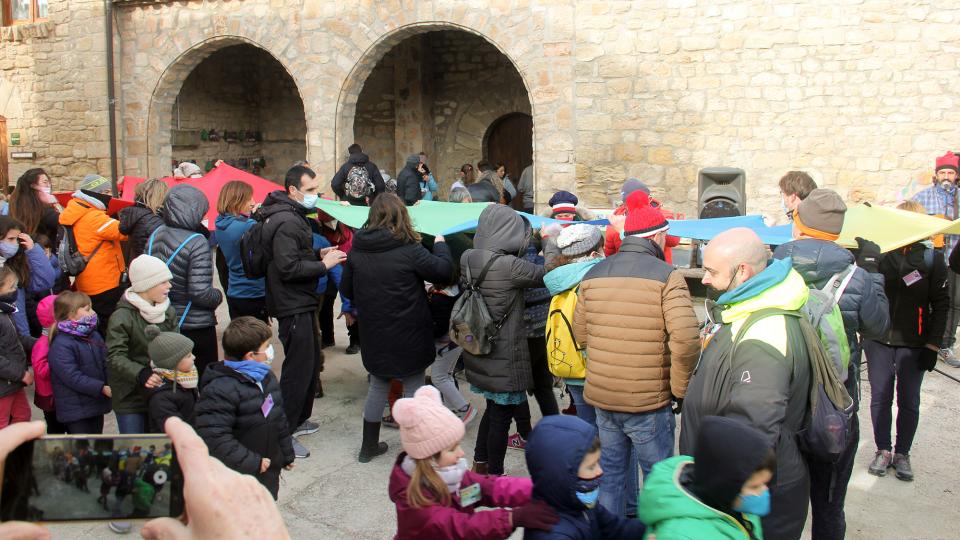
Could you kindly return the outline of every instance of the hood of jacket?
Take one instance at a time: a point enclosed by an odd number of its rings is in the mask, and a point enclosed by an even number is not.
[[[219,214],[216,218],[215,222],[216,230],[221,231],[225,231],[234,226],[245,226],[250,218],[241,215],[229,214]]]
[[[688,532],[691,538],[717,538],[716,533],[723,531],[730,531],[719,538],[750,538],[742,526],[732,517],[701,502],[682,486],[682,478],[691,472],[694,465],[691,457],[682,455],[672,457],[655,464],[651,472],[645,479],[642,494],[638,502],[638,518],[655,531],[663,522],[676,519],[684,519],[684,525],[678,529]],[[705,532],[711,536],[701,536]],[[734,533],[742,531],[739,535]]]
[[[822,287],[834,275],[844,271],[851,265],[855,263],[855,258],[850,251],[833,242],[816,239],[800,239],[782,245],[777,248],[773,255],[775,259],[791,258],[794,270],[798,272],[807,284]]]
[[[55,323],[54,312],[54,302],[56,298],[56,295],[49,295],[40,300],[37,306],[37,317],[39,322],[43,328],[49,328]]]
[[[259,210],[261,216],[265,219],[273,215],[284,212],[293,212],[300,216],[305,218],[307,214],[307,209],[298,202],[290,198],[288,192],[281,190],[277,190],[268,194]]]
[[[405,473],[402,469],[401,464],[406,455],[406,452],[401,452],[397,458],[394,466],[391,472],[388,485],[388,492],[390,500],[395,503],[406,498],[406,491],[410,481],[410,476]]]
[[[587,272],[597,264],[603,260],[602,256],[583,261],[572,263],[562,266],[556,268],[547,273],[544,277],[544,283],[551,295],[556,295],[573,288],[580,284]]]
[[[203,192],[193,186],[182,184],[171,188],[164,202],[163,220],[167,226],[191,231],[203,229],[201,223],[209,209],[209,202]]]
[[[765,309],[797,310],[805,303],[809,295],[809,290],[801,275],[792,269],[792,260],[787,258],[773,261],[763,271],[733,290],[723,294],[716,302],[722,309],[721,318],[722,322],[728,324],[747,318],[750,314]]]
[[[383,252],[392,250],[405,245],[405,243],[394,237],[390,231],[386,229],[361,229],[356,231],[353,241],[353,249],[366,252]]]
[[[369,162],[369,157],[364,153],[360,152],[361,153],[350,154],[348,161],[351,165],[364,165]],[[419,162],[419,156],[418,159]]]
[[[120,213],[121,221],[129,220],[131,230],[140,221],[151,216],[157,216],[152,210],[141,203],[137,202],[132,206],[126,208]],[[122,219],[126,216],[126,220]]]
[[[498,204],[492,204],[483,210],[478,221],[477,231],[474,240],[474,248],[512,255],[521,257],[526,250],[532,232],[530,222],[512,209],[506,206]]]
[[[584,457],[598,435],[597,428],[574,416],[552,415],[542,419],[531,433],[527,441],[525,452],[527,466],[534,484],[533,496],[548,503],[553,508],[562,513],[581,513],[587,508],[576,497],[575,489],[578,478],[578,469]]]
[[[69,226],[74,226],[82,217],[91,212],[102,212],[104,211],[93,207],[88,203],[75,198],[73,198],[68,203],[61,214],[59,219],[61,224]]]
[[[420,162],[420,158],[418,154],[411,154],[407,156],[405,163],[405,167],[411,170],[416,171],[416,167]]]

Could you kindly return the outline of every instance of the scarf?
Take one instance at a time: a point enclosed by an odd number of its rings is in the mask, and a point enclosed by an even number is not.
[[[447,486],[448,490],[451,494],[456,493],[460,488],[463,477],[469,468],[466,460],[462,457],[456,464],[445,467],[438,467],[434,462],[433,468],[438,474]],[[407,454],[401,464],[402,470],[409,476],[411,476],[416,467],[416,461]]]
[[[138,309],[139,313],[148,323],[155,324],[161,323],[165,320],[166,312],[170,305],[170,301],[168,297],[163,303],[157,304],[153,304],[128,288],[124,294],[127,301]]]
[[[171,370],[157,367],[151,360],[151,369],[156,373],[166,380],[174,382],[174,392],[176,389],[176,384],[186,389],[192,389],[197,387],[199,379],[198,371],[195,366],[188,372],[183,372],[176,370]]]
[[[103,202],[96,198],[88,195],[84,193],[79,189],[73,193],[72,197],[79,199],[87,203],[100,210],[106,210],[106,206]]]
[[[58,330],[64,333],[84,338],[89,337],[97,327],[98,320],[96,314],[85,316],[78,320],[65,320],[57,323]]]
[[[251,360],[236,361],[228,360],[224,360],[224,364],[228,367],[249,378],[258,383],[262,382],[270,370],[270,366],[262,363]]]

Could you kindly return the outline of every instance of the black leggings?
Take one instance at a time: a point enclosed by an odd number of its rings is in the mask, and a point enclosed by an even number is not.
[[[220,361],[217,340],[216,326],[194,329],[181,329],[180,333],[191,340],[194,344],[193,353],[195,356],[195,364],[200,376],[202,376],[207,365]]]
[[[511,423],[517,409],[521,405],[500,405],[489,399],[486,402],[486,409],[481,419],[476,442],[474,458],[475,462],[488,462],[488,470],[490,475],[503,475],[507,440]]]
[[[270,321],[266,309],[266,297],[246,298],[236,298],[227,296],[227,300],[229,316],[233,320],[242,316],[252,316],[270,325]]]
[[[553,390],[553,376],[550,372],[547,360],[545,338],[531,338],[527,340],[530,353],[534,382],[534,388],[533,393],[543,417],[559,414],[559,408]],[[529,402],[525,402],[517,406],[514,417],[516,421],[519,434],[526,439],[532,429]]]
[[[870,408],[876,446],[878,450],[892,450],[900,454],[909,455],[919,422],[921,387],[925,372],[920,366],[921,348],[901,347],[891,347],[868,339],[864,344],[868,365],[868,374],[872,392]],[[891,445],[892,409],[895,388],[898,411],[896,421],[896,445]]]
[[[104,416],[101,415],[64,423],[69,434],[103,434]]]

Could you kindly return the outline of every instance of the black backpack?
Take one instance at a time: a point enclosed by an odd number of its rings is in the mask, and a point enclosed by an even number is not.
[[[243,233],[240,240],[240,250],[241,260],[245,276],[251,279],[257,279],[266,277],[267,269],[272,258],[272,238],[264,234],[264,230],[270,219],[262,220],[260,216],[255,216],[256,223]]]

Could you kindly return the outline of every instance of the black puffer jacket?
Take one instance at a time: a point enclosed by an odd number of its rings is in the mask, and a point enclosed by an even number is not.
[[[910,347],[923,347],[928,344],[940,346],[947,327],[947,316],[950,306],[950,298],[947,284],[948,276],[943,254],[918,242],[884,254],[880,261],[880,269],[886,279],[885,291],[890,301],[891,324],[889,331],[876,340],[891,346]],[[918,273],[908,286],[904,279],[915,271]],[[925,255],[928,249],[931,253],[930,257]]]
[[[260,462],[265,457],[272,460],[269,474],[293,462],[295,458],[278,381],[271,372],[261,381],[262,391],[255,381],[219,362],[208,366],[203,375],[201,383],[201,396],[196,406],[196,430],[208,446],[211,456],[221,460],[226,466],[241,473],[260,477]],[[263,415],[263,405],[268,396],[272,396],[273,404],[267,415]]]
[[[178,247],[183,246],[172,261],[168,262],[173,278],[169,298],[177,313],[177,321],[183,316],[188,304],[192,304],[181,328],[185,330],[204,328],[217,325],[215,310],[223,298],[222,292],[213,287],[213,261],[207,238],[209,234],[201,223],[209,208],[209,203],[201,191],[189,185],[178,185],[171,189],[165,200],[163,218],[164,224],[154,232],[152,250],[148,242],[148,253],[166,262]],[[186,240],[197,232],[201,235]]]
[[[267,310],[271,316],[279,318],[316,310],[318,305],[317,282],[328,271],[313,249],[312,230],[307,217],[307,209],[292,199],[283,191],[275,191],[268,195],[259,212],[264,224],[263,238],[272,238],[271,249],[272,259],[267,269],[266,286]]]
[[[341,291],[357,309],[360,325],[374,330],[363,334],[360,338],[363,364],[369,373],[388,378],[401,378],[422,372],[432,363],[436,355],[431,313],[423,281],[448,283],[453,273],[453,262],[449,247],[444,242],[435,242],[432,255],[420,244],[405,243],[397,239],[386,229],[362,229],[356,233],[341,282]]]
[[[350,201],[351,203],[366,204],[366,199],[355,199],[348,197],[345,192],[345,182],[348,174],[353,166],[361,166],[365,168],[369,177],[373,184],[374,191],[368,195],[371,204],[374,198],[385,190],[385,184],[377,165],[370,161],[366,153],[362,153],[351,154],[349,158],[340,168],[331,181],[331,188],[340,199]]]
[[[530,224],[512,209],[504,205],[492,204],[483,211],[479,219],[473,249],[466,251],[461,258],[461,279],[466,281],[468,272],[474,280],[478,278],[485,264],[496,254],[502,255],[492,264],[480,288],[491,317],[497,322],[507,314],[504,324],[495,340],[490,354],[479,357],[463,352],[468,381],[481,389],[492,392],[523,392],[534,386],[523,315],[524,309],[524,289],[543,286],[544,267],[521,259],[525,252],[532,233]]]
[[[197,388],[187,389],[168,380],[164,379],[160,387],[152,388],[146,387],[146,383],[153,373],[153,369],[146,367],[138,375],[138,383],[148,403],[148,433],[163,433],[165,421],[171,417],[177,417],[192,425],[195,423],[195,407],[199,394]]]
[[[397,189],[396,194],[404,201],[407,206],[411,206],[421,199],[420,183],[422,176],[416,168],[420,164],[419,155],[412,154],[407,157],[404,168],[397,174]]]
[[[14,393],[23,388],[22,378],[29,367],[30,360],[25,351],[23,343],[26,338],[20,336],[12,318],[12,314],[16,309],[14,305],[4,302],[0,302],[0,398]]]
[[[870,273],[857,267],[838,304],[840,308],[851,352],[850,371],[847,378],[849,391],[857,387],[861,349],[858,333],[865,339],[878,338],[886,333],[890,324],[890,315],[887,297],[884,291],[884,274]],[[855,262],[855,258],[851,252],[833,242],[815,239],[800,239],[779,246],[773,254],[776,259],[792,258],[794,269],[801,275],[808,286],[822,288],[835,274],[842,272]]]
[[[147,207],[137,202],[135,205],[122,209],[119,213],[120,222],[119,229],[121,233],[128,236],[130,245],[129,261],[146,252],[146,246],[150,235],[158,228],[164,224],[163,219]]]

